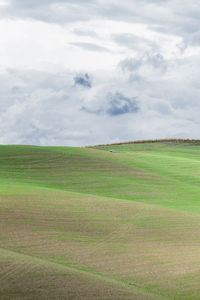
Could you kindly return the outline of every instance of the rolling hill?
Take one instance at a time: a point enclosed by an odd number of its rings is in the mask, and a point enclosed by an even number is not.
[[[166,299],[183,300],[200,299],[200,141],[163,140],[154,142],[118,144],[80,148],[66,147],[12,146],[0,146],[0,300],[36,300],[53,299],[66,300],[135,299],[140,300]]]

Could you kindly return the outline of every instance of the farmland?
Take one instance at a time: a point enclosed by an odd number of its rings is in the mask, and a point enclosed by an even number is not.
[[[82,148],[64,147],[14,146],[0,146],[0,299],[5,300],[82,299],[86,300],[107,299],[130,299],[143,300],[164,299],[185,300],[200,299],[200,141],[167,141],[150,142],[145,143],[106,145]]]

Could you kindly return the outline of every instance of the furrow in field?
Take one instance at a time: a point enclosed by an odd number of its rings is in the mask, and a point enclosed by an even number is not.
[[[79,288],[78,284],[82,279],[87,280],[92,281],[94,285],[96,282],[104,283],[110,287],[109,295],[104,295],[105,299],[113,299],[109,297],[112,296],[112,288],[117,291],[121,293],[120,297],[124,297],[123,299],[149,300],[158,299],[170,299],[161,295],[157,295],[141,288],[133,284],[130,285],[113,279],[105,276],[102,274],[95,274],[91,272],[53,262],[31,256],[0,248],[0,254],[5,260],[13,260],[12,268],[13,272],[7,273],[7,278],[8,280],[16,278],[20,279],[24,276],[22,272],[26,272],[27,270],[30,275],[34,270],[37,270],[38,266],[42,266],[43,272],[48,271],[56,270],[56,273],[63,271],[68,272],[68,277],[70,273],[71,274],[78,274],[77,283],[77,289]],[[0,290],[0,296],[3,288],[4,281],[1,279],[6,279],[1,277],[0,278],[2,283]],[[93,295],[91,299],[101,299],[97,295]],[[84,299],[86,295],[81,295],[81,290],[78,297]],[[48,299],[52,299],[52,295],[49,294]],[[122,290],[131,290],[128,292],[124,291],[124,295]],[[63,299],[70,299],[67,295]],[[30,269],[31,263],[33,265]],[[79,298],[72,298],[78,300]],[[119,299],[118,298],[113,298],[114,299]],[[67,282],[67,276],[66,279]]]

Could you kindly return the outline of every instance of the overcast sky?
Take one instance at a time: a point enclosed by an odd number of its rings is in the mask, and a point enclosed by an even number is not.
[[[200,0],[54,0],[0,0],[0,93],[1,97],[0,118],[0,144],[23,144],[80,146],[131,140],[157,138],[200,138]]]

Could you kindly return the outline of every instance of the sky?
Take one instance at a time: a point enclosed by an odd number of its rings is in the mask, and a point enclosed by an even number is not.
[[[200,138],[200,9],[199,0],[66,0],[0,0],[0,140],[0,144],[21,144],[44,145],[81,146],[147,139],[172,138]]]

